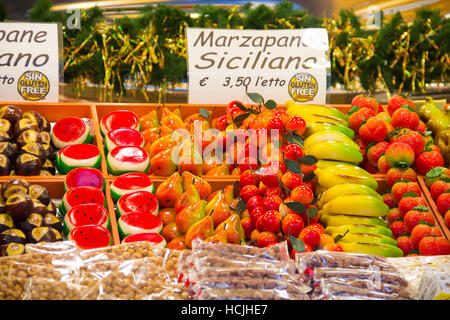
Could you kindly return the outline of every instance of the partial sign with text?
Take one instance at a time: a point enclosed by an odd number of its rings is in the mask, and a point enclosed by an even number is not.
[[[59,93],[60,56],[59,44],[60,32],[57,24],[47,23],[0,23],[0,100],[3,101],[15,102],[26,101],[36,102],[40,101],[57,102]]]
[[[324,104],[326,99],[326,73],[329,66],[328,50],[329,50],[327,31],[321,28],[277,30],[247,30],[188,28],[187,33],[189,88],[189,103],[207,104],[212,103],[218,104],[227,103],[235,99],[243,100],[247,91],[261,93],[264,97],[272,99],[279,103],[291,100],[297,103]]]

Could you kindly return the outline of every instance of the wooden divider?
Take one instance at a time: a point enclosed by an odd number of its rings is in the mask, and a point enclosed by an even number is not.
[[[440,212],[438,210],[435,202],[431,196],[431,194],[427,186],[423,177],[418,177],[417,180],[418,182],[424,197],[426,200],[432,213],[433,214],[439,228],[444,236],[445,237],[450,241],[450,231],[448,227],[447,227],[445,223],[444,218]]]

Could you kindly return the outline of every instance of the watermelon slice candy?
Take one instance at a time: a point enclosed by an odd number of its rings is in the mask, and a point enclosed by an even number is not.
[[[126,128],[118,128],[120,129],[115,129],[108,132],[106,136],[106,141],[105,146],[107,151],[111,150],[117,146],[135,146],[144,147],[145,141],[143,135],[138,131],[134,129]]]
[[[151,243],[152,247],[155,248],[165,248],[167,244],[166,240],[158,233],[140,233],[136,234],[133,234],[125,237],[121,242],[122,244],[134,242],[145,241]]]
[[[100,189],[94,187],[86,186],[82,186],[80,187],[76,187],[69,190],[65,193],[62,200],[60,204],[60,212],[64,215],[73,207],[80,204],[95,203],[102,206],[106,206],[106,201],[105,197],[103,193]]]
[[[64,175],[73,169],[82,167],[93,168],[99,168],[101,164],[101,154],[99,149],[97,146],[90,144],[78,144],[76,145],[70,145],[63,148],[59,150],[57,154],[57,158],[55,162],[56,167],[59,173]]]
[[[81,144],[85,144],[92,142],[93,137],[86,122],[83,119],[74,117],[67,117],[69,118],[64,118],[56,122],[52,129],[51,134],[52,141],[54,145],[58,150],[68,145]]]
[[[108,229],[110,223],[108,213],[104,207],[94,203],[90,203],[88,204],[83,204],[77,205],[71,208],[67,213],[64,218],[63,223],[63,230],[65,234],[69,234],[71,230],[77,227],[87,225],[100,225]]]
[[[64,191],[66,192],[70,189],[77,187],[84,186],[88,186],[95,187],[105,192],[105,180],[103,176],[101,171],[95,168],[75,168],[68,172],[64,180]]]
[[[111,194],[114,201],[117,202],[121,196],[131,192],[138,191],[148,191],[154,194],[155,188],[150,178],[145,173],[135,172],[127,173],[119,176],[112,182],[111,187]]]
[[[111,234],[107,229],[101,226],[91,225],[86,225],[74,228],[69,234],[69,240],[71,240],[81,249],[90,249],[101,248],[111,246],[113,242]]]
[[[133,129],[139,131],[141,130],[141,126],[139,118],[137,114],[129,110],[117,110],[107,114],[101,119],[100,123],[100,127],[102,135],[106,136],[109,131],[116,129],[122,128],[126,128]]]
[[[118,225],[119,233],[122,239],[132,234],[145,233],[160,233],[162,230],[162,224],[161,219],[157,216],[143,212],[133,212],[121,216],[118,220]]]
[[[158,215],[159,209],[159,204],[154,194],[148,191],[141,190],[128,193],[121,197],[117,203],[117,210],[118,216],[133,212],[142,212],[151,215]]]
[[[146,173],[150,165],[150,159],[148,154],[146,150],[141,147],[133,146],[118,146],[113,149],[108,153],[106,161],[108,169],[113,175],[120,175],[125,173],[134,172],[139,172]]]

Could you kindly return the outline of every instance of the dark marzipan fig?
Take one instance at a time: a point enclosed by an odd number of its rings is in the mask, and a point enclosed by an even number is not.
[[[1,192],[4,199],[7,199],[12,195],[18,192],[21,192],[25,194],[28,194],[29,188],[29,183],[24,179],[18,178],[14,178],[6,181],[2,184]]]
[[[7,133],[5,132],[0,130],[0,142],[9,142],[13,141],[11,140],[11,136]]]
[[[39,132],[33,129],[28,129],[24,131],[16,138],[17,144],[24,145],[28,143],[42,143],[42,138]]]
[[[38,213],[42,215],[45,215],[47,212],[47,206],[43,204],[43,203],[36,199],[32,199],[33,205],[32,213]]]
[[[5,155],[4,154],[0,154],[0,176],[5,176],[10,174],[12,166],[10,159]]]
[[[21,221],[26,219],[30,215],[33,208],[33,203],[31,199],[28,195],[21,193],[16,193],[8,198],[6,202],[6,206],[7,212],[16,221]]]
[[[32,111],[27,111],[23,113],[23,118],[29,119],[38,124],[39,130],[42,130],[42,127],[44,122],[43,118],[38,112],[31,110]]]
[[[33,184],[29,186],[29,195],[32,199],[36,199],[46,206],[50,203],[50,195],[46,187],[37,184]]]
[[[59,231],[60,232],[62,232],[62,223],[60,219],[55,215],[50,213],[47,213],[44,217],[44,221],[43,226],[50,227],[51,227]]]
[[[28,233],[32,231],[35,228],[41,227],[43,224],[44,219],[42,215],[38,213],[31,213],[26,220],[19,223],[20,228],[23,232]]]
[[[18,243],[12,242],[8,244],[5,249],[3,255],[6,256],[15,256],[20,255],[25,253],[25,245],[20,243]]]
[[[40,143],[27,143],[21,147],[20,152],[21,154],[26,153],[33,155],[39,158],[41,164],[45,163],[47,156],[46,152],[43,147]]]
[[[54,175],[56,172],[55,166],[51,160],[47,159],[43,165],[42,168],[43,171],[47,171],[50,175]]]
[[[17,139],[21,134],[23,132],[30,129],[34,130],[38,132],[39,132],[39,129],[38,124],[29,119],[21,119],[15,123],[14,128],[14,137]]]
[[[44,144],[49,144],[53,143],[51,141],[51,137],[50,133],[44,131],[40,131],[42,132],[39,132],[39,134],[41,138],[41,143]]]
[[[43,116],[41,115],[43,119],[43,123],[42,127],[40,131],[42,132],[46,132],[50,133],[51,131],[51,125],[49,121]]]
[[[8,229],[14,228],[14,222],[11,216],[7,214],[3,213],[4,214],[0,214],[0,233]]]
[[[30,242],[34,243],[43,242],[41,241],[49,242],[53,242],[57,241],[62,240],[62,238],[61,233],[57,230],[53,228],[49,227],[37,227],[39,228],[34,228],[30,233],[28,238]]]
[[[23,114],[22,110],[19,107],[11,105],[7,105],[0,108],[0,118],[8,120],[13,126],[18,120],[22,118]]]
[[[54,160],[56,155],[54,147],[50,144],[42,144],[42,146],[44,150],[46,155],[46,159],[49,160],[53,161]]]
[[[47,206],[47,213],[50,213],[54,215],[57,215],[57,207],[54,202],[50,200],[49,204]]]
[[[10,229],[6,230],[1,233],[0,234],[0,245],[3,245],[8,244],[13,242],[16,243],[25,244],[26,242],[26,237],[24,233],[20,229],[14,228],[15,229]]]
[[[41,170],[39,174],[39,176],[52,176],[55,174],[53,174],[47,170]]]
[[[0,131],[3,131],[6,132],[10,137],[13,133],[13,127],[10,122],[6,119],[0,119]]]
[[[9,158],[11,160],[9,161],[14,160],[17,155],[17,146],[14,144],[10,142],[6,142],[0,142],[0,154],[2,154]]]
[[[36,156],[31,154],[25,153],[18,155],[15,162],[15,170],[17,174],[17,175],[24,176],[28,176],[39,175],[39,174],[41,170],[42,166],[40,159]]]

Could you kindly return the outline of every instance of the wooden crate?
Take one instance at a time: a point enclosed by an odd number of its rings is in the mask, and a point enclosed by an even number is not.
[[[422,193],[426,200],[432,213],[433,214],[438,226],[445,238],[446,237],[450,242],[450,230],[445,224],[443,215],[438,211],[436,204],[432,197],[429,189],[426,185],[425,180],[424,178],[419,176],[417,180],[421,189]]]
[[[57,206],[62,199],[64,195],[64,179],[61,175],[58,180],[54,178],[45,176],[47,177],[22,177],[31,184],[38,184],[44,186],[48,191],[52,200]],[[117,228],[117,224],[115,220],[115,213],[111,211],[109,205],[112,201],[111,196],[109,189],[109,185],[107,183],[105,193],[105,197],[108,205],[107,208],[111,223],[110,224],[110,231],[113,238],[114,244],[119,244],[120,242],[118,235]],[[0,176],[0,184],[12,178],[17,178],[10,176]]]
[[[87,119],[91,132],[94,137],[92,144],[97,145],[102,152],[102,140],[99,139],[98,120],[95,106],[91,104],[79,103],[35,103],[19,102],[17,103],[1,103],[0,106],[11,104],[20,107],[24,112],[33,110],[39,113],[46,118],[50,123],[54,123],[62,119],[69,117],[75,117]],[[59,175],[47,176],[45,178],[58,180],[63,179],[63,176]],[[102,173],[107,173],[106,163],[102,163]],[[41,176],[30,177],[30,175],[22,178],[30,179],[37,178]]]

